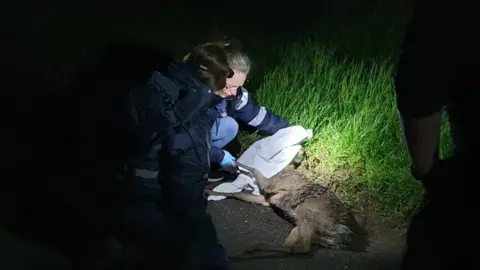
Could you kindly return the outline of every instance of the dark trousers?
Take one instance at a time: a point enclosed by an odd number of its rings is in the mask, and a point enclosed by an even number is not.
[[[121,259],[124,265],[135,265],[135,269],[159,269],[159,267],[167,267],[173,270],[193,270],[214,269],[218,263],[222,270],[228,264],[226,252],[217,241],[215,228],[210,217],[206,212],[202,215],[193,219],[186,219],[169,214],[168,208],[172,202],[162,200],[160,188],[155,179],[146,179],[137,177],[124,187],[128,192],[119,192],[125,195],[118,198],[117,211],[111,227],[115,236],[125,248]],[[198,205],[191,207],[204,207]]]
[[[425,194],[423,202],[417,210],[408,229],[407,238],[407,247],[402,264],[402,270],[413,269],[480,269],[479,248],[478,243],[479,237],[477,221],[478,204],[474,196],[479,196],[472,186],[478,181],[475,166],[480,166],[474,159],[455,156],[438,162],[434,167],[429,175],[424,180]]]

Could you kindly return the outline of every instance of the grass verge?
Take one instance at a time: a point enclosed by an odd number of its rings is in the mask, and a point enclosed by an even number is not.
[[[345,176],[341,184],[345,200],[350,204],[365,203],[373,204],[377,211],[402,226],[409,213],[418,203],[422,190],[420,185],[412,180],[409,170],[409,159],[398,122],[393,87],[393,61],[385,60],[359,61],[336,57],[334,50],[311,41],[306,42],[295,42],[280,49],[279,54],[283,56],[279,64],[274,68],[268,71],[255,95],[258,102],[295,124],[313,129],[314,137],[306,146],[311,162],[310,170],[341,170]],[[445,155],[451,148],[451,142],[448,136],[448,125],[444,125],[441,152]]]

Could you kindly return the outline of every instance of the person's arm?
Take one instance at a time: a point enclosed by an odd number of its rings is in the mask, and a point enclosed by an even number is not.
[[[399,116],[412,164],[413,173],[418,179],[427,174],[431,169],[437,157],[437,148],[439,144],[442,110],[443,106],[447,105],[449,90],[454,86],[456,62],[453,49],[450,45],[454,42],[455,35],[448,23],[446,6],[441,6],[434,2],[424,1],[418,3],[417,12],[407,31],[396,73],[395,82],[396,99]]]
[[[425,117],[418,118],[405,116],[400,113],[400,119],[412,164],[413,173],[420,178],[429,172],[437,158],[437,147],[439,143],[441,123],[441,112],[435,112],[433,115]]]
[[[259,106],[250,93],[246,89],[242,87],[241,89],[240,98],[235,105],[235,118],[255,128],[263,135],[270,135],[275,134],[278,130],[290,126],[289,122],[281,117],[273,113],[269,110],[263,106]]]

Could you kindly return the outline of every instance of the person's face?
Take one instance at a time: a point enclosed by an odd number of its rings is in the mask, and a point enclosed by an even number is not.
[[[231,78],[227,78],[226,83],[226,87],[220,91],[214,93],[224,99],[227,99],[232,98],[237,94],[237,90],[238,88],[243,86],[246,80],[246,74],[244,73],[233,70],[234,74]]]

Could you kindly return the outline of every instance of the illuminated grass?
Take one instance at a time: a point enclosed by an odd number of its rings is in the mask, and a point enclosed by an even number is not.
[[[358,201],[373,203],[381,213],[385,214],[397,221],[405,220],[407,214],[416,204],[421,194],[421,187],[411,179],[409,172],[409,161],[402,135],[398,124],[393,87],[393,61],[364,62],[335,59],[333,51],[312,42],[302,42],[289,45],[282,49],[283,58],[277,66],[266,74],[260,87],[256,93],[256,97],[259,102],[292,122],[314,130],[314,138],[307,145],[311,158],[317,158],[325,168],[347,170],[355,176],[342,183],[346,199],[351,203]],[[443,154],[450,149],[450,141],[447,137],[442,144]],[[447,128],[442,132],[446,134]]]

